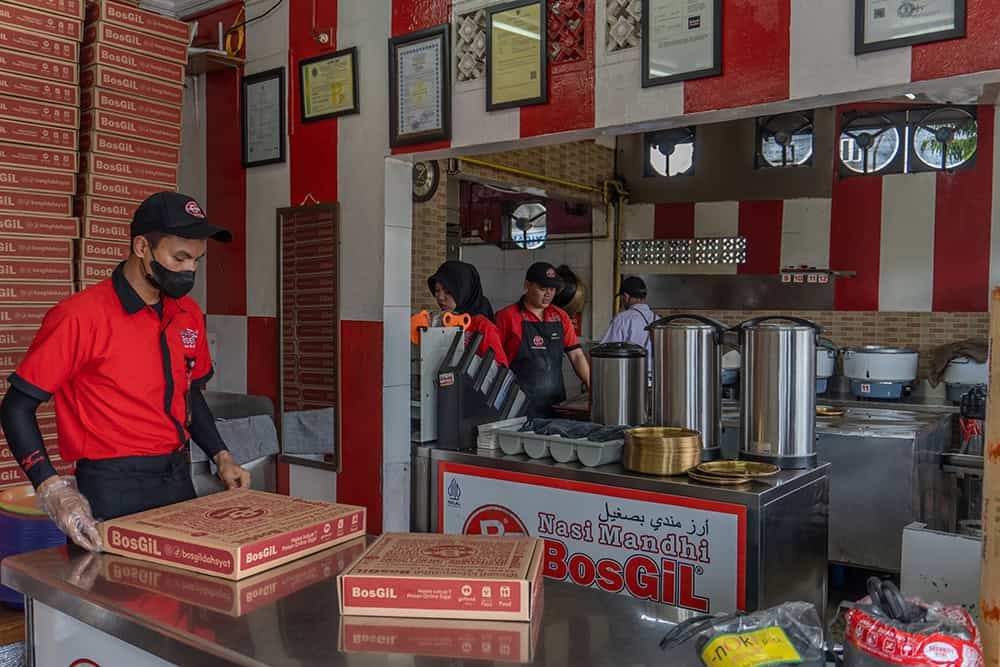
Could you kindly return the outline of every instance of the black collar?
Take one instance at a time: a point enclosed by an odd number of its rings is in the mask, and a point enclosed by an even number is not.
[[[121,303],[127,314],[133,315],[144,309],[147,305],[130,284],[124,274],[124,270],[125,262],[121,262],[113,272],[111,278],[113,287]],[[174,300],[177,305],[179,310],[185,310],[181,305],[180,300]],[[161,304],[171,299],[165,296],[161,296]]]

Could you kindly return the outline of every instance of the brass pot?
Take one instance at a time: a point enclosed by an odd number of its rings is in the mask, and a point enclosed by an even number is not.
[[[642,427],[625,431],[625,443],[623,459],[623,466],[628,470],[645,474],[663,476],[682,475],[701,464],[702,448],[701,435],[696,431],[682,428],[666,427]]]

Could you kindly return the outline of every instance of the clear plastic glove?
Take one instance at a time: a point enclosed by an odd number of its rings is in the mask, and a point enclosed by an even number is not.
[[[99,552],[103,550],[103,543],[88,500],[78,491],[76,480],[70,477],[53,477],[42,483],[36,491],[40,508],[46,512],[64,534],[80,547],[92,552]]]

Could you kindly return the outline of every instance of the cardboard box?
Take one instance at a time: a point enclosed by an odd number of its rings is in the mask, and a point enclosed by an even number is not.
[[[81,132],[88,132],[92,130],[150,142],[167,144],[173,146],[180,146],[181,140],[181,130],[179,126],[166,125],[156,122],[152,122],[101,110],[90,110],[83,113],[81,117]]]
[[[72,263],[68,261],[28,260],[0,258],[0,282],[64,282],[71,283],[73,279],[73,270]],[[34,324],[34,321],[20,321],[24,319],[33,319],[34,310],[24,310],[20,314],[10,310],[11,306],[2,306],[0,312],[0,325],[7,324]],[[8,316],[2,315],[3,311],[9,311]]]
[[[0,166],[0,187],[29,192],[46,192],[58,194],[74,194],[76,189],[76,177],[71,173],[52,171],[42,171],[34,169],[18,167]]]
[[[29,347],[33,341],[38,330],[38,327],[24,327],[18,328],[4,327],[0,327],[0,350],[15,350]]]
[[[132,202],[140,203],[154,194],[165,190],[164,186],[136,181],[128,181],[117,177],[89,174],[82,174],[77,177],[77,188],[80,195],[88,195],[96,197],[119,199]]]
[[[77,64],[56,60],[46,56],[37,56],[4,49],[0,49],[0,69],[15,74],[49,80],[72,85],[78,85],[79,79],[79,69]]]
[[[0,23],[0,48],[20,51],[66,61],[76,65],[79,59],[79,43],[69,39],[64,39],[38,33],[6,25]]]
[[[155,36],[151,34],[130,29],[105,21],[99,21],[92,23],[88,23],[83,36],[84,45],[97,44],[105,44],[130,50],[143,55],[150,56],[185,65],[187,61],[187,44]]]
[[[136,30],[186,45],[189,41],[189,27],[186,23],[172,19],[157,13],[137,9],[118,3],[105,0],[97,2],[91,2],[87,9],[87,23],[101,21]]]
[[[326,503],[243,489],[235,489],[132,515],[102,522],[101,531],[107,552],[170,565],[179,568],[234,580],[262,572],[321,550],[365,535],[365,508]]]
[[[4,119],[0,119],[0,141],[72,150],[77,149],[78,132],[74,130],[38,125]]]
[[[75,174],[79,169],[78,154],[74,151],[56,149],[17,144],[0,143],[0,165],[70,172]]]
[[[30,304],[53,305],[72,295],[74,287],[70,284],[56,283],[35,283],[24,282],[20,283],[0,283],[0,304]],[[72,241],[67,240],[71,245]]]
[[[76,107],[66,106],[0,94],[0,118],[33,125],[37,124],[52,125],[75,131],[79,125],[80,110]]]
[[[105,176],[116,176],[133,180],[157,184],[168,190],[175,190],[178,182],[179,170],[177,166],[168,165],[92,153],[88,153],[84,161],[81,173],[89,173]],[[2,145],[0,145],[0,160],[2,160]]]
[[[0,258],[43,259],[69,261],[73,260],[73,243],[72,239],[50,238],[17,238],[0,236]],[[0,299],[4,293],[0,287]]]
[[[107,89],[115,92],[138,96],[154,101],[181,107],[183,103],[183,87],[169,84],[157,80],[135,75],[103,65],[94,65],[85,69],[81,73],[81,86],[85,88],[96,87]]]
[[[230,581],[177,569],[170,566],[111,555],[104,556],[103,577],[107,582],[145,591],[234,617],[242,616],[272,605],[284,598],[308,587],[331,579],[356,560],[365,550],[365,538],[359,538],[335,546],[269,571],[237,581]]]
[[[5,2],[0,5],[0,24],[31,30],[56,37],[73,40],[77,42],[81,41],[83,34],[83,22],[78,19],[54,15],[47,12],[30,9]]]
[[[94,286],[99,284],[104,281],[95,281],[79,282],[79,281],[74,283],[74,287],[77,292],[81,292]]]
[[[132,139],[100,132],[91,132],[82,135],[80,139],[81,152],[90,152],[141,160],[174,166],[179,164],[180,155],[179,148]]]
[[[103,110],[152,121],[178,126],[182,125],[182,109],[175,105],[163,104],[99,88],[89,88],[81,91],[81,105],[84,110],[93,109]]]
[[[79,234],[79,222],[76,218],[68,217],[53,217],[29,215],[16,212],[0,213],[0,233],[5,237],[38,236],[68,238],[76,238]]]
[[[19,326],[25,326],[36,327],[40,326],[45,315],[52,307],[48,305],[21,305],[5,304],[0,306],[0,326],[4,327]]]
[[[5,0],[9,3],[60,15],[65,17],[82,21],[85,14],[85,0]]]
[[[0,490],[29,483],[30,482],[23,472],[18,464],[14,463],[6,466],[0,466]],[[75,470],[75,464],[64,461],[60,459],[52,460],[53,466],[60,476],[73,474]]]
[[[110,220],[91,217],[87,217],[82,220],[81,229],[81,236],[85,238],[101,239],[111,241],[126,242],[130,242],[130,223],[118,220]]]
[[[543,582],[542,563],[544,544],[540,538],[387,533],[380,537],[355,564],[337,578],[341,615],[376,616],[401,616],[413,618],[445,618],[454,619],[528,621],[534,616],[541,601]]]
[[[43,216],[72,216],[72,197],[68,195],[61,195],[4,190],[0,190],[0,212],[22,213],[26,211]]]
[[[81,283],[95,284],[110,277],[119,264],[119,262],[113,262],[93,260],[79,260],[75,263],[77,278]]]
[[[157,79],[173,84],[183,85],[185,77],[185,68],[183,64],[170,62],[157,58],[146,56],[124,48],[99,43],[85,45],[81,52],[81,66],[86,67],[91,65],[100,64],[119,68],[135,74]]]
[[[130,202],[86,196],[77,198],[75,206],[76,214],[82,218],[98,218],[121,222],[130,223],[134,212],[138,207],[138,202]],[[86,231],[85,225],[81,231]]]
[[[105,262],[113,261],[118,262],[123,261],[128,258],[130,251],[131,243],[127,242],[108,241],[87,238],[76,241],[79,260],[95,260]]]
[[[32,100],[74,106],[79,106],[79,86],[75,84],[66,84],[0,71],[0,93],[28,98]]]

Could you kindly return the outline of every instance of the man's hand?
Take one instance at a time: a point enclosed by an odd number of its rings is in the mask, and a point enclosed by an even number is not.
[[[251,477],[250,473],[236,463],[228,449],[220,452],[214,457],[214,461],[218,469],[217,475],[221,481],[225,484],[228,489],[241,488],[249,488],[251,483]]]
[[[75,478],[54,476],[45,480],[36,491],[40,508],[44,510],[56,524],[58,528],[77,545],[91,552],[100,552],[103,548],[103,543],[95,520],[92,516],[91,507],[86,498],[78,491]]]

